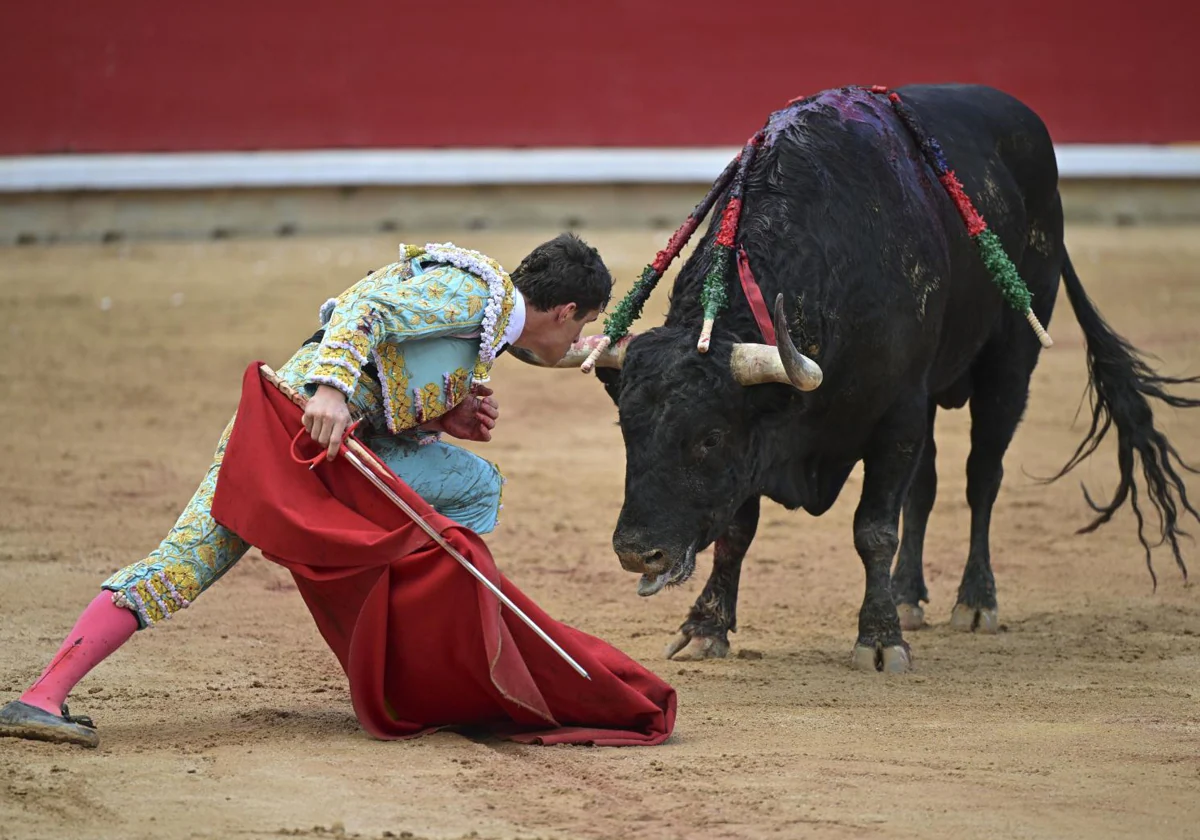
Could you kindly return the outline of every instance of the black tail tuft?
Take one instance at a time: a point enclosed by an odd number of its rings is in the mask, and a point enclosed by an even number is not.
[[[1146,552],[1146,563],[1156,587],[1157,581],[1151,561],[1151,545],[1145,534],[1145,523],[1138,499],[1138,487],[1134,476],[1136,454],[1140,459],[1148,497],[1159,517],[1161,538],[1155,545],[1169,544],[1186,582],[1188,571],[1179,548],[1179,538],[1188,534],[1180,528],[1179,516],[1189,514],[1200,522],[1200,515],[1189,500],[1180,472],[1199,472],[1184,462],[1172,444],[1155,426],[1149,399],[1156,399],[1175,408],[1200,407],[1200,399],[1190,399],[1171,394],[1166,387],[1200,383],[1200,377],[1173,378],[1156,375],[1133,346],[1111,329],[1088,297],[1068,257],[1062,270],[1067,296],[1086,339],[1092,421],[1087,435],[1055,479],[1062,477],[1093,453],[1113,426],[1117,427],[1120,482],[1109,503],[1097,504],[1084,487],[1085,500],[1099,516],[1078,533],[1090,533],[1111,519],[1128,497],[1137,521],[1139,539]]]

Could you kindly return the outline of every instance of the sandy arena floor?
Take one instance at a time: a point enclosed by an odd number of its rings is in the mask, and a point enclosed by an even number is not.
[[[505,358],[495,375],[503,414],[495,442],[483,448],[510,477],[502,526],[489,542],[506,573],[554,615],[616,644],[673,682],[681,695],[678,728],[667,746],[639,749],[537,748],[440,734],[408,743],[373,742],[355,724],[342,676],[286,574],[254,553],[173,624],[139,636],[80,685],[71,704],[98,721],[104,744],[96,751],[0,740],[0,838],[254,838],[280,836],[545,838],[976,837],[1200,837],[1200,597],[1158,551],[1159,591],[1153,592],[1128,513],[1089,538],[1072,535],[1088,519],[1077,479],[1102,494],[1114,485],[1111,448],[1063,483],[1038,484],[1067,459],[1085,428],[1074,417],[1086,379],[1080,334],[1063,297],[1050,331],[1057,341],[1036,372],[1030,409],[1011,450],[992,533],[1003,633],[977,637],[949,631],[948,618],[967,549],[966,412],[943,414],[939,424],[940,495],[926,542],[932,627],[910,635],[917,671],[897,679],[848,669],[863,581],[850,532],[857,476],[832,512],[818,520],[768,504],[745,568],[733,654],[722,662],[672,663],[661,653],[707,576],[707,557],[689,585],[643,601],[608,547],[622,493],[623,459],[614,410],[597,382],[570,371],[540,371]],[[0,699],[11,699],[37,675],[103,577],[153,548],[190,494],[234,405],[244,364],[258,357],[278,364],[313,330],[318,305],[396,253],[393,238],[369,238],[0,249],[0,330],[5,335],[0,410]],[[1068,240],[1084,283],[1116,327],[1175,374],[1200,374],[1200,230],[1073,229]],[[661,232],[591,234],[616,275],[629,282],[666,238]],[[544,236],[531,234],[457,236],[510,265]],[[1184,456],[1200,463],[1200,412],[1160,416]],[[661,293],[647,309],[650,324],[666,309]]]

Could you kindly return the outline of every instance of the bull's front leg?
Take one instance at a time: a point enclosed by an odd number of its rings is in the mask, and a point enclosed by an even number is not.
[[[668,645],[665,652],[668,659],[683,660],[696,660],[725,657],[729,650],[728,632],[736,631],[736,609],[741,567],[745,555],[755,535],[760,511],[760,499],[756,495],[741,505],[728,528],[715,543],[713,567],[705,588],[693,606],[677,637]]]
[[[899,517],[924,444],[927,410],[922,400],[922,405],[895,406],[877,428],[864,459],[864,479],[862,495],[854,518],[854,544],[864,566],[866,581],[864,600],[859,615],[859,632],[852,656],[852,665],[864,671],[906,672],[911,668],[911,651],[903,638],[898,613],[891,591],[890,568],[899,543]]]

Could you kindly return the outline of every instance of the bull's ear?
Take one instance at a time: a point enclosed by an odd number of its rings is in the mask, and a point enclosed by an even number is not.
[[[621,370],[616,368],[598,367],[594,370],[596,376],[604,386],[606,391],[615,405],[617,405],[620,390]]]

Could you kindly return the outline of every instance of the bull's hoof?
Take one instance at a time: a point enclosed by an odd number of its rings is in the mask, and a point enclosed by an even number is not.
[[[925,626],[924,609],[918,605],[901,603],[896,606],[902,631],[908,631],[920,629]]]
[[[912,658],[911,649],[905,644],[894,646],[872,646],[857,644],[853,651],[851,665],[857,670],[888,673],[906,673],[912,669]]]
[[[999,633],[998,608],[977,608],[959,602],[954,606],[950,622],[951,628],[960,631],[992,634]]]
[[[667,659],[678,661],[697,661],[707,659],[723,658],[728,655],[730,647],[727,640],[713,636],[692,636],[682,632],[668,644],[664,652]]]

